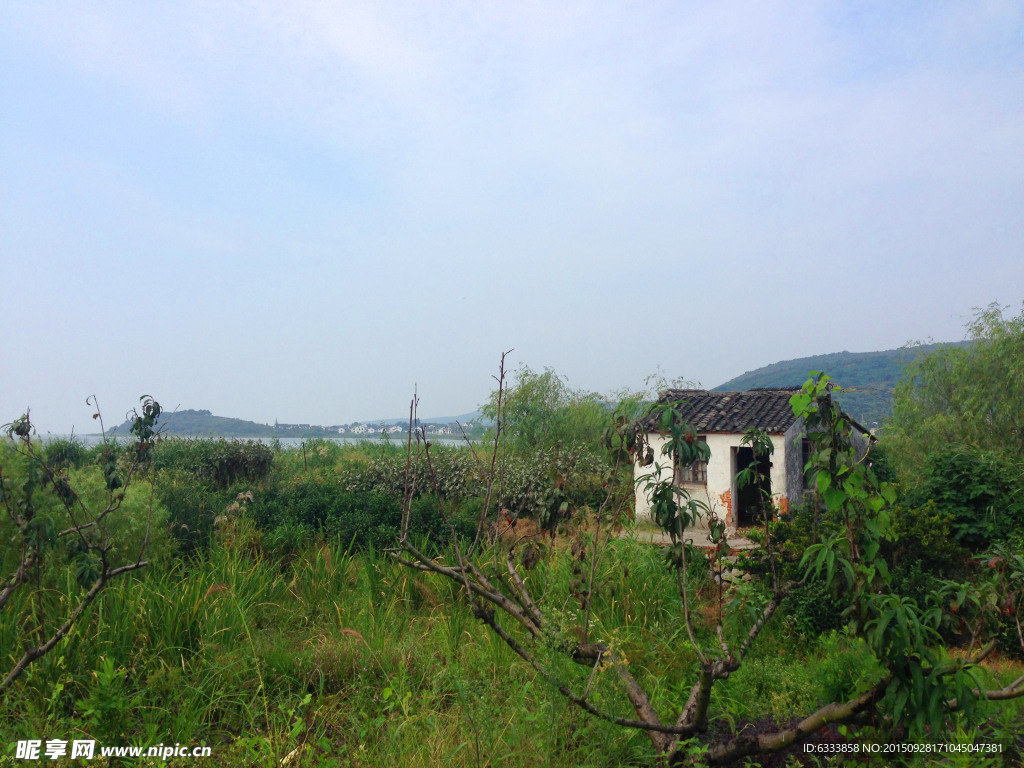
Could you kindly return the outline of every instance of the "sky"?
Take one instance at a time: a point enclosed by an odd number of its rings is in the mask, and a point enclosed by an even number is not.
[[[415,387],[424,417],[466,413],[488,399],[501,353],[510,349],[509,367],[554,368],[573,388],[601,392],[640,388],[655,371],[713,386],[764,364],[826,352],[890,349],[914,340],[961,340],[973,308],[996,302],[1018,311],[1024,294],[1024,8],[1021,2],[532,2],[352,2],[13,1],[0,4],[0,288],[2,292],[0,423],[30,411],[41,432],[95,432],[86,397],[95,394],[109,426],[148,393],[170,409],[194,408],[259,422],[334,424],[406,414]]]

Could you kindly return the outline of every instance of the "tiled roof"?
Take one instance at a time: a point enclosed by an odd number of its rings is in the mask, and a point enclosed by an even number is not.
[[[783,434],[796,420],[789,402],[790,396],[799,391],[799,387],[784,388],[764,388],[735,392],[669,389],[660,394],[658,404],[674,403],[681,415],[689,421],[695,430],[702,433],[741,433],[752,428],[759,428],[768,433]],[[654,416],[648,416],[643,423],[648,430],[656,427]]]

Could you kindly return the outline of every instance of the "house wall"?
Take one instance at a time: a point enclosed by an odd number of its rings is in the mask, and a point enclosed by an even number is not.
[[[743,435],[738,433],[715,433],[705,436],[711,453],[707,468],[707,486],[687,483],[682,486],[694,498],[706,504],[715,515],[726,520],[729,530],[734,532],[736,524],[732,501],[736,493],[735,477],[733,470],[733,448],[739,448]],[[790,468],[794,451],[792,438],[782,435],[770,435],[774,448],[770,473],[772,492],[777,504],[788,506]],[[645,468],[638,464],[634,466],[634,479],[639,480],[642,476],[651,475],[655,481],[670,480],[673,475],[671,460],[661,452],[667,441],[663,436],[651,434],[648,439],[655,454],[654,464]],[[638,519],[651,519],[651,512],[649,494],[645,487],[646,481],[640,481],[636,488],[636,514]],[[800,446],[798,441],[795,447],[796,463],[800,463]],[[656,470],[656,465],[660,465],[660,472]],[[706,521],[700,527],[707,528]]]
[[[784,434],[784,442],[787,450],[784,461],[785,467],[787,496],[790,504],[795,505],[803,503],[810,503],[813,499],[814,488],[807,485],[802,448],[805,427],[803,418],[799,418]],[[862,458],[869,448],[869,441],[861,432],[854,430],[851,439],[858,459]]]
[[[783,440],[786,450],[784,461],[788,502],[795,505],[802,503],[806,484],[804,478],[804,467],[802,449],[802,443],[804,431],[804,419],[799,417],[783,436]]]

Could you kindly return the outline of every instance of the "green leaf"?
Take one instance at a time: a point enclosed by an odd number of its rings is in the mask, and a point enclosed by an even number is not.
[[[874,560],[878,552],[880,546],[880,542],[876,540],[870,540],[865,544],[864,551],[865,559],[870,562]],[[873,574],[873,569],[872,570],[872,576]]]
[[[841,562],[849,585],[853,585],[856,582],[854,569],[850,561],[844,558]]]
[[[823,497],[828,508],[834,511],[840,509],[847,498],[847,494],[842,489],[830,487],[823,493]]]
[[[904,709],[909,698],[909,689],[904,685],[900,685],[897,691],[894,699],[893,718],[896,722],[900,722],[900,717]]]
[[[799,416],[805,413],[812,400],[812,395],[800,392],[793,395],[790,399],[790,404],[794,415]]]
[[[925,698],[924,683],[924,679],[920,665],[916,662],[911,662],[911,674],[914,686],[915,700],[923,703]]]
[[[884,483],[880,489],[880,493],[887,503],[892,504],[896,502],[897,496],[895,488],[890,483]]]
[[[884,651],[886,632],[889,624],[895,615],[895,611],[891,609],[887,609],[878,620],[874,630],[874,641],[875,647],[879,652]]]
[[[878,572],[887,584],[890,580],[890,576],[887,563],[884,558],[879,558],[874,564]]]

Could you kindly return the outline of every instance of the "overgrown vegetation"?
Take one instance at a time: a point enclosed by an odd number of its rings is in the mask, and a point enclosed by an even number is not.
[[[813,434],[816,499],[761,515],[762,550],[737,561],[753,578],[727,587],[718,580],[727,548],[705,554],[682,545],[681,530],[705,510],[670,486],[660,490],[657,521],[676,540],[662,549],[631,538],[632,460],[645,452],[636,397],[618,411],[597,396],[574,392],[555,373],[524,370],[492,402],[495,442],[486,447],[351,445],[312,440],[291,451],[252,442],[159,440],[147,431],[132,445],[87,447],[72,440],[26,446],[20,419],[0,448],[4,517],[0,524],[0,578],[18,587],[0,608],[0,668],[12,670],[28,649],[41,648],[86,596],[107,562],[107,578],[65,631],[0,693],[1,763],[20,739],[95,738],[102,744],[209,744],[215,764],[228,766],[535,765],[619,766],[754,760],[753,764],[843,764],[843,758],[813,760],[796,745],[804,737],[848,756],[853,745],[938,742],[981,746],[993,752],[945,756],[946,764],[1019,765],[1024,754],[1024,704],[1011,696],[1021,689],[1024,546],[1019,452],[965,433],[931,444],[906,425],[863,461],[843,448],[851,427],[828,407],[828,380],[818,378],[801,400]],[[691,428],[665,413],[665,428],[683,462],[701,458]],[[928,756],[910,752],[864,758],[866,764],[932,765]],[[64,546],[68,504],[94,512],[74,517],[85,546]],[[194,759],[138,760],[139,765],[192,765]],[[900,398],[930,398],[928,388],[902,387]]]
[[[820,513],[815,504],[813,533],[796,569],[801,582],[785,581],[768,509],[769,494],[762,500],[763,548],[755,558],[764,571],[763,580],[731,586],[728,606],[719,570],[718,593],[708,607],[690,566],[701,557],[685,537],[698,518],[706,519],[717,559],[729,555],[725,525],[708,506],[668,480],[659,480],[660,470],[638,480],[649,497],[653,521],[671,538],[664,581],[675,586],[685,645],[693,657],[673,697],[658,702],[661,681],[675,665],[656,656],[639,665],[622,650],[614,633],[598,619],[597,604],[605,586],[597,575],[615,531],[623,522],[620,508],[601,505],[593,516],[594,532],[576,539],[570,548],[576,562],[572,593],[579,607],[567,617],[562,603],[552,602],[531,573],[538,563],[532,544],[523,552],[494,533],[485,536],[486,509],[471,543],[453,537],[447,557],[435,560],[417,548],[403,523],[400,561],[414,570],[428,572],[459,587],[477,619],[579,709],[597,719],[646,734],[654,752],[667,765],[731,763],[751,755],[781,752],[834,724],[863,720],[901,730],[919,742],[935,736],[950,717],[974,726],[978,701],[1024,697],[1024,675],[1005,686],[987,690],[976,675],[977,666],[995,650],[998,641],[991,639],[998,614],[1020,616],[1023,601],[1024,557],[1003,550],[969,581],[945,581],[925,605],[897,592],[881,546],[894,540],[891,513],[897,489],[874,473],[867,453],[854,442],[854,426],[832,399],[840,390],[820,373],[791,399],[813,446],[806,469],[822,502]],[[834,699],[794,707],[795,721],[776,721],[753,733],[735,728],[708,745],[712,722],[722,717],[710,708],[717,685],[743,670],[747,657],[791,590],[817,582],[841,609],[839,617],[850,637],[861,644],[874,673],[861,679],[859,687]],[[708,461],[709,449],[671,404],[656,406],[655,422],[664,438],[663,457],[670,465],[685,466]],[[617,461],[605,485],[623,481],[616,467],[660,461],[635,423],[620,417],[604,442]],[[948,628],[967,640],[963,657],[950,657],[942,645],[941,628]],[[771,454],[772,442],[754,429],[744,437],[756,456]],[[503,368],[495,404],[496,426],[495,457],[502,428]],[[761,487],[757,468],[737,475],[737,484]],[[602,680],[609,688],[602,696],[592,690]],[[563,501],[559,524],[572,517]],[[425,454],[429,460],[430,444],[420,440]],[[573,664],[586,668],[573,674]]]
[[[896,390],[893,418],[887,438],[899,468],[906,478],[923,466],[930,454],[953,446],[968,446],[985,451],[995,451],[1011,457],[1019,457],[1024,451],[1024,304],[1016,317],[1004,317],[1005,308],[993,304],[977,311],[967,328],[972,343],[967,347],[944,348],[911,364]]]
[[[502,448],[513,453],[530,453],[540,450],[550,450],[557,447],[563,450],[599,451],[601,437],[608,425],[609,419],[617,401],[634,399],[622,393],[612,400],[595,393],[571,389],[565,379],[549,367],[539,374],[525,365],[517,369],[510,386],[505,389],[499,402],[497,389],[482,410],[484,417],[493,423],[498,421],[499,413],[503,424]],[[493,429],[488,437],[494,438]]]
[[[11,624],[31,627],[31,631],[13,635],[8,658],[0,659],[0,696],[4,695],[36,661],[50,653],[71,631],[111,582],[149,564],[144,558],[154,526],[152,494],[147,505],[133,483],[148,465],[156,435],[155,426],[162,407],[147,395],[141,399],[141,413],[134,411],[131,430],[135,440],[124,448],[106,440],[98,452],[98,466],[86,472],[71,472],[75,452],[67,444],[47,451],[38,444],[28,413],[6,426],[7,441],[0,446],[0,506],[5,514],[0,527],[0,613]],[[37,610],[36,599],[43,590],[73,580],[77,588],[49,610]],[[157,519],[158,538],[162,530],[161,520]],[[97,407],[94,418],[101,418]]]

